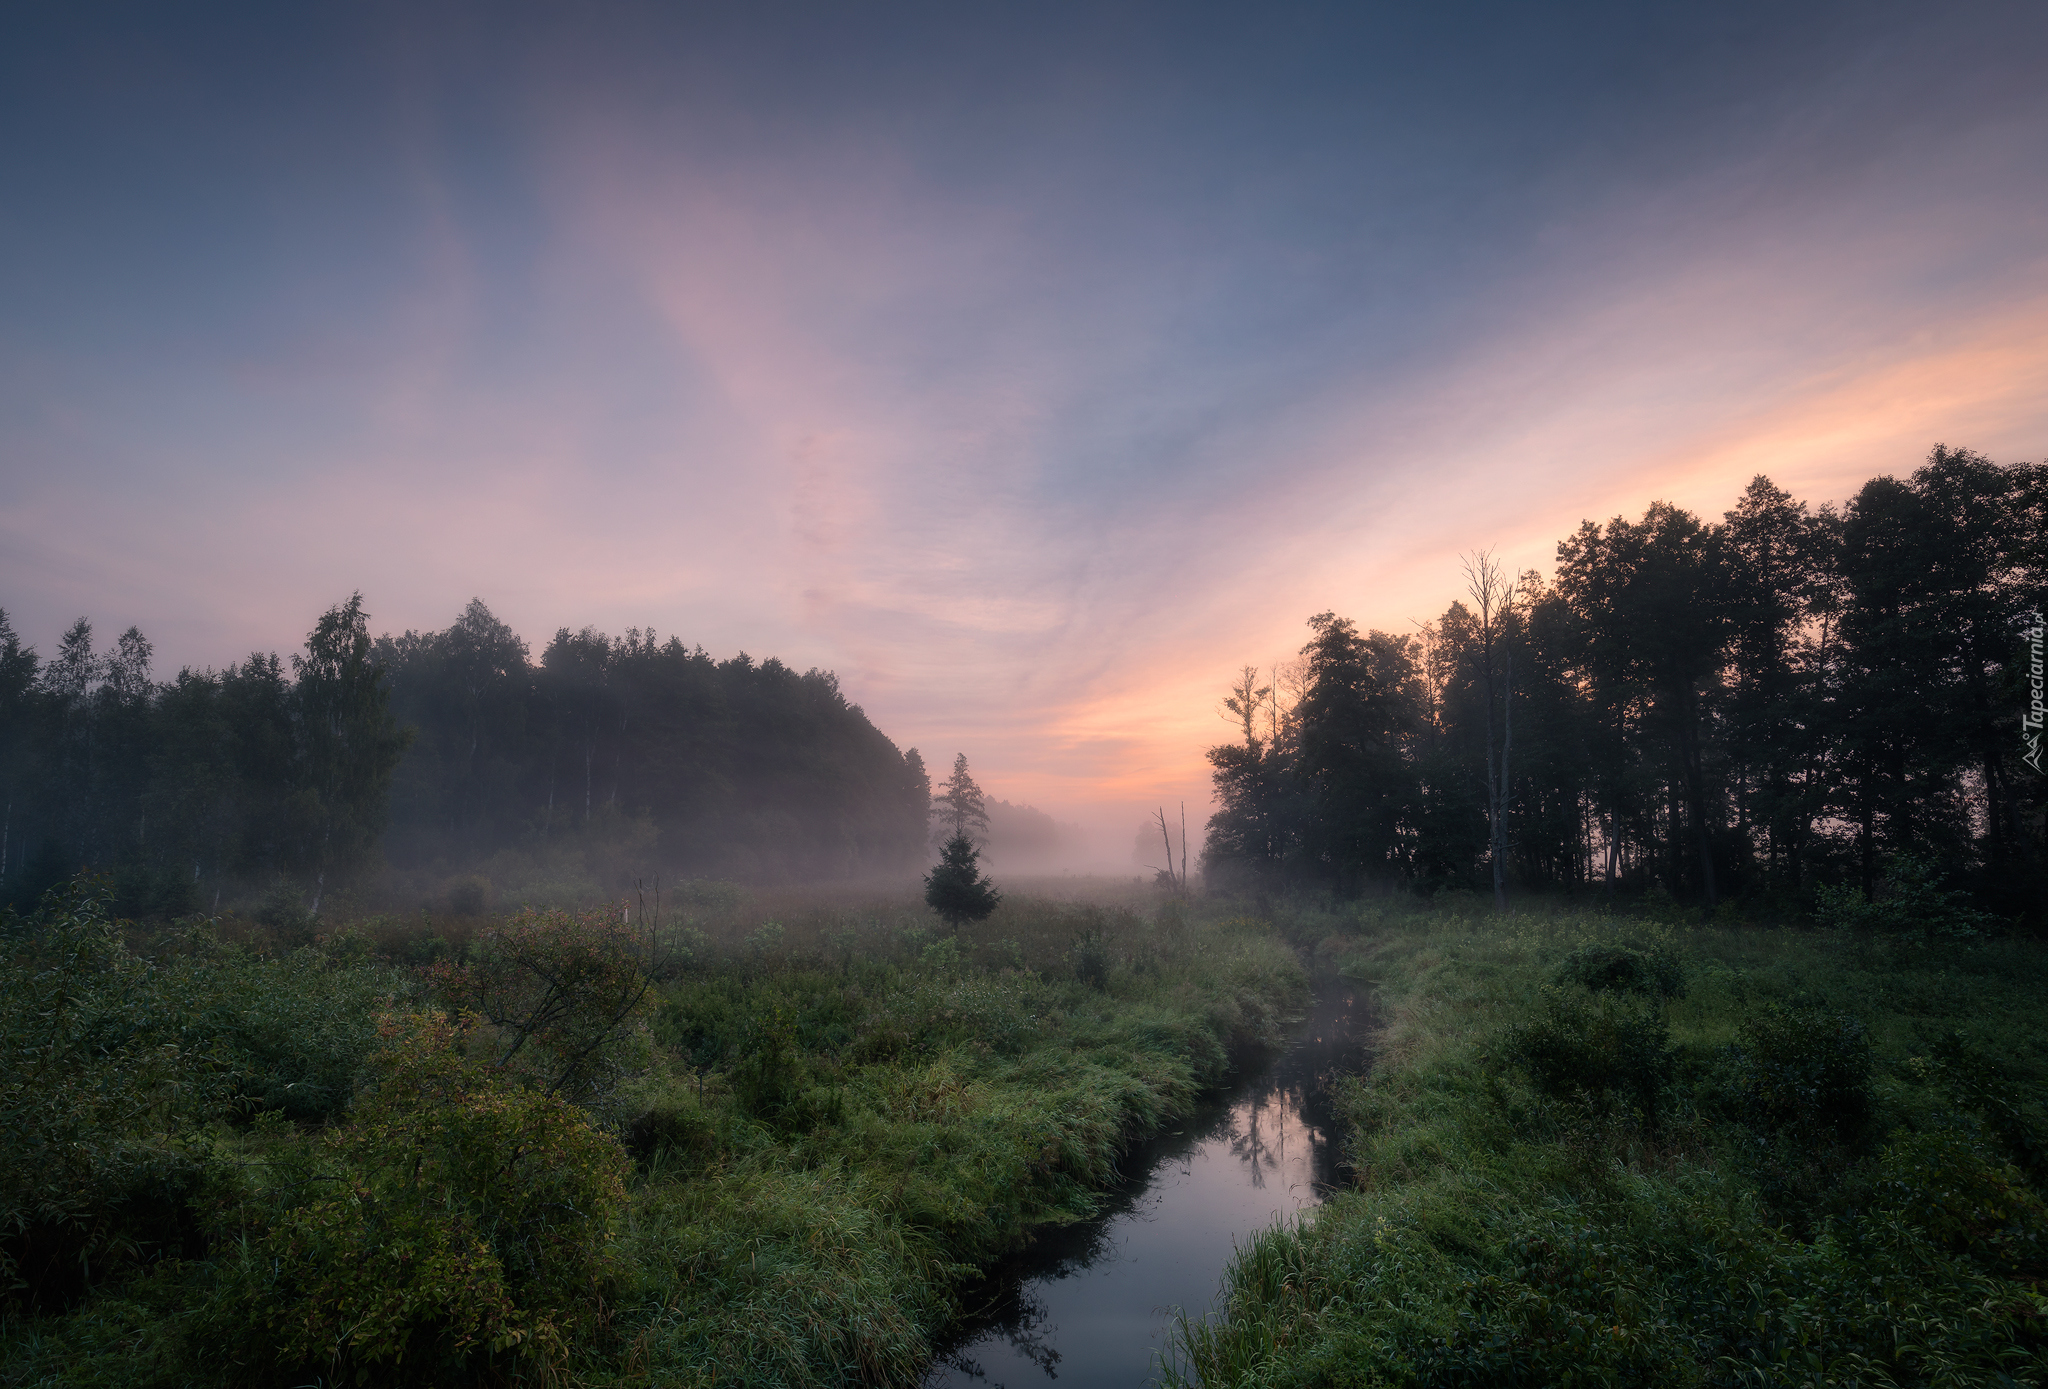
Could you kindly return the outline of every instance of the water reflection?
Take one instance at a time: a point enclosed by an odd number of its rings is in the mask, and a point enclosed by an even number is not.
[[[1148,1383],[1176,1307],[1208,1308],[1235,1244],[1257,1230],[1311,1206],[1340,1181],[1329,1087],[1334,1077],[1362,1066],[1367,1022],[1358,992],[1345,980],[1320,984],[1311,1015],[1296,1030],[1292,1044],[1259,1067],[1248,1067],[1233,1090],[1204,1107],[1179,1132],[1166,1134],[1125,1155],[1126,1178],[1094,1221],[1046,1233],[987,1288],[988,1305],[968,1320],[961,1344],[948,1348],[926,1380],[927,1389],[1060,1384],[1064,1389],[1131,1388]]]

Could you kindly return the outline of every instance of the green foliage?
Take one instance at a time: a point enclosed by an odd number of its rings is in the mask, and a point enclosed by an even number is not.
[[[1011,898],[981,928],[935,939],[908,914],[786,917],[772,955],[747,949],[743,923],[663,990],[651,1031],[677,1069],[632,1092],[645,1107],[626,1127],[646,1173],[632,1236],[644,1290],[619,1312],[641,1369],[667,1383],[715,1385],[915,1384],[971,1269],[1016,1247],[1035,1224],[1085,1216],[1128,1140],[1171,1120],[1226,1073],[1229,1048],[1272,1036],[1304,983],[1293,953],[1252,923],[1156,925],[1123,913]],[[1093,983],[1076,977],[1075,938],[1093,941],[1100,969]]]
[[[2019,1170],[1961,1129],[1940,1129],[1906,1135],[1886,1148],[1880,1159],[1876,1186],[1877,1202],[1942,1246],[1981,1265],[2012,1276],[2037,1278],[2048,1272],[2048,1207]]]
[[[42,1306],[61,1305],[156,1259],[193,1252],[200,1239],[190,1203],[222,1170],[218,1125],[270,1110],[313,1121],[339,1114],[375,1041],[373,1013],[401,990],[400,982],[374,967],[338,965],[312,949],[269,960],[222,946],[202,930],[167,935],[155,959],[132,953],[93,887],[81,885],[49,900],[37,917],[6,922],[0,978],[0,1265],[9,1296]]]
[[[1659,1009],[1628,998],[1593,997],[1550,992],[1533,1019],[1511,1032],[1506,1048],[1545,1096],[1582,1102],[1598,1113],[1631,1112],[1654,1123],[1673,1068],[1668,1027]]]
[[[649,1001],[649,981],[641,970],[651,942],[628,928],[613,909],[590,911],[526,910],[478,934],[465,961],[439,963],[428,971],[441,998],[452,1011],[479,1016],[498,1030],[498,1066],[516,1065],[552,1093],[570,1093],[592,1101],[612,1091],[626,1068],[632,1026]]]
[[[1919,942],[1980,940],[1996,925],[1993,916],[1969,907],[1964,893],[1940,888],[1941,870],[1930,858],[1902,854],[1893,859],[1876,895],[1868,899],[1859,888],[1822,885],[1815,888],[1817,918],[1824,927],[1867,934],[1888,935]]]
[[[1754,1128],[1770,1134],[1789,1134],[1802,1141],[1817,1138],[1852,1144],[1864,1138],[1873,1119],[1872,1053],[1865,1027],[1855,1018],[1821,1009],[1771,1003],[1740,1025],[1738,1052],[1743,1074],[1744,1119]]]
[[[978,850],[966,833],[957,833],[943,844],[940,860],[925,878],[925,902],[955,931],[964,923],[986,919],[1001,901],[1001,894],[980,871]]]
[[[1105,988],[1108,982],[1111,961],[1109,948],[1102,931],[1096,928],[1088,928],[1077,934],[1069,952],[1075,978],[1093,987]]]
[[[420,953],[390,918],[333,929],[311,946],[267,957],[223,945],[206,930],[158,931],[136,955],[97,907],[10,937],[11,961],[43,990],[7,990],[9,1036],[37,1036],[54,998],[82,1000],[55,1067],[75,1076],[52,1094],[14,1083],[0,1154],[33,1200],[74,1200],[71,1255],[86,1251],[93,1278],[57,1288],[0,1328],[0,1383],[101,1385],[657,1382],[690,1385],[916,1384],[976,1270],[1016,1249],[1037,1226],[1085,1217],[1129,1142],[1178,1118],[1227,1073],[1231,1050],[1272,1038],[1304,990],[1299,961],[1263,924],[1006,899],[981,928],[940,935],[910,895],[858,907],[783,904],[696,918],[686,953],[628,931],[609,914],[524,913],[480,934],[464,957],[427,973],[445,1001],[496,1002],[498,1018],[418,1012],[418,978],[373,962]],[[548,1090],[579,1037],[608,1037],[609,1080]],[[650,1027],[603,1028],[638,988]],[[1095,963],[1077,978],[1076,938],[1092,941]],[[87,1165],[60,1171],[51,1144]],[[121,1103],[92,1109],[93,1086]]]
[[[785,1120],[800,1121],[803,1116],[796,1113],[806,1076],[796,1045],[794,1021],[784,1007],[772,1006],[750,1018],[740,1049],[740,1059],[730,1075],[735,1097],[746,1112],[774,1126]]]
[[[214,1231],[235,1241],[211,1321],[236,1335],[259,1377],[265,1360],[277,1370],[392,1383],[435,1383],[505,1352],[558,1364],[619,1271],[613,1239],[626,1202],[624,1153],[567,1100],[514,1087],[485,1062],[466,1054],[460,1029],[440,1016],[387,1019],[371,1086],[348,1120],[281,1164],[285,1178],[216,1216]]]
[[[2048,1052],[2037,1021],[2048,1009],[2042,948],[2009,944],[1938,958],[1923,950],[1843,952],[1839,939],[1783,930],[1696,930],[1685,941],[1686,996],[1660,1006],[1633,991],[1588,993],[1556,982],[1570,962],[1605,958],[1616,928],[1595,920],[1388,915],[1354,946],[1347,971],[1379,980],[1386,1039],[1379,1061],[1345,1098],[1359,1183],[1298,1227],[1276,1227],[1239,1252],[1214,1317],[1182,1322],[1167,1382],[1180,1385],[1794,1385],[1955,1386],[2048,1381],[2048,1298],[2042,1297],[2043,1189],[2016,1157],[2031,1150]],[[1660,1045],[1660,1017],[1673,1055],[1658,1127],[1586,1122],[1591,1093],[1630,1094]]]
[[[2048,1189],[2048,1124],[2043,1121],[2042,1089],[2037,1072],[2031,1077],[2011,1062],[1972,1044],[1959,1030],[1949,1030],[1935,1041],[1931,1056],[1913,1058],[1907,1070],[1918,1077],[1934,1079],[1963,1112],[1976,1116],[2000,1144],[2007,1156],[2038,1189]]]
[[[1684,995],[1685,981],[1683,966],[1677,954],[1668,947],[1635,943],[1593,942],[1572,951],[1552,973],[1557,984],[1577,984],[1594,991],[1634,993],[1658,999],[1674,999]]]

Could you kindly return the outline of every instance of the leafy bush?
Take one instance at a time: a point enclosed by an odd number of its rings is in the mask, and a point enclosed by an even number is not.
[[[478,1015],[499,1031],[499,1066],[515,1064],[549,1091],[598,1100],[614,1086],[627,1068],[630,1027],[649,1001],[649,982],[641,967],[649,943],[606,909],[578,913],[529,909],[477,935],[466,962],[435,965],[430,974],[449,1009]]]
[[[1635,993],[1659,999],[1674,999],[1684,995],[1685,981],[1683,966],[1674,952],[1659,946],[1644,946],[1631,943],[1593,943],[1576,948],[1557,968],[1552,980],[1559,985],[1576,984],[1597,992]]]
[[[310,944],[317,929],[318,919],[306,906],[303,893],[288,881],[280,880],[269,889],[256,911],[255,918],[259,923],[271,929],[279,943],[287,947]]]
[[[387,1018],[374,1083],[345,1124],[275,1158],[283,1178],[216,1217],[216,1231],[243,1252],[222,1274],[228,1291],[214,1316],[281,1371],[374,1378],[380,1383],[434,1383],[506,1352],[559,1364],[579,1326],[596,1316],[605,1287],[617,1272],[613,1237],[626,1200],[627,1155],[566,1100],[516,1087],[465,1049],[463,1031],[443,1016]]]
[[[623,1140],[628,1151],[641,1163],[691,1166],[716,1154],[718,1143],[716,1116],[695,1093],[671,1083],[644,1097],[638,1110],[625,1126]]]
[[[772,1125],[798,1126],[805,1116],[796,1112],[807,1079],[796,1041],[794,1021],[783,1007],[770,1005],[755,1013],[748,1022],[738,1061],[731,1074],[733,1093],[745,1112]]]
[[[1107,987],[1111,958],[1109,947],[1102,930],[1097,927],[1089,927],[1076,934],[1069,951],[1074,977],[1081,982],[1097,989]]]
[[[1852,1145],[1866,1136],[1873,1118],[1872,1053],[1865,1027],[1855,1018],[1821,1009],[1771,1004],[1741,1026],[1737,1053],[1744,1078],[1745,1118],[1752,1128],[1767,1134],[1785,1133],[1801,1139],[1820,1137]]]
[[[1821,885],[1815,889],[1817,918],[1823,926],[1866,934],[1888,935],[1923,943],[1946,940],[1963,942],[1983,940],[1996,925],[1996,918],[1966,905],[1963,892],[1941,889],[1939,866],[1932,860],[1902,854],[1891,860],[1874,898],[1866,900],[1859,888]]]
[[[2005,1274],[2035,1277],[2048,1272],[2048,1207],[2027,1185],[2022,1173],[1961,1130],[1946,1129],[1910,1135],[1888,1146],[1881,1156],[1878,1189],[1882,1204],[1940,1244]]]
[[[0,972],[0,1297],[35,1307],[63,1306],[99,1281],[162,1255],[183,1252],[196,1234],[187,1208],[212,1166],[205,1125],[227,1111],[220,1055],[204,1044],[183,1043],[158,1029],[161,978],[125,948],[97,888],[80,886],[52,895],[34,919],[7,918]]]
[[[1550,990],[1536,1016],[1510,1034],[1507,1053],[1525,1069],[1539,1090],[1552,1098],[1577,1100],[1604,1114],[1624,1106],[1654,1123],[1673,1065],[1668,1025],[1659,1009],[1629,998],[1577,996]]]

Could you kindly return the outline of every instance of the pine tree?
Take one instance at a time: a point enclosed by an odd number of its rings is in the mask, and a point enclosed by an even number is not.
[[[988,841],[989,823],[984,794],[969,772],[964,754],[957,754],[953,771],[938,793],[933,796],[931,814],[941,827],[950,829],[952,838],[964,837],[984,846]]]
[[[1001,900],[1001,895],[980,871],[977,848],[965,833],[956,833],[942,847],[940,860],[925,880],[925,901],[954,931],[967,921],[979,921],[990,915]]]

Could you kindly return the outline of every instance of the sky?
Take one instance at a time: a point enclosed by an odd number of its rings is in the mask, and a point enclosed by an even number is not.
[[[2048,15],[2040,4],[757,4],[9,5],[0,22],[0,609],[45,654],[76,616],[153,639],[159,676],[298,645],[320,610],[360,589],[379,631],[444,628],[477,595],[539,650],[558,627],[651,628],[709,650],[829,669],[883,731],[941,767],[962,751],[992,795],[1121,828],[1156,804],[1209,808],[1204,748],[1229,736],[1216,707],[1236,669],[1291,656],[1318,611],[1405,631],[1459,596],[1459,555],[1483,548],[1546,573],[1572,529],[1664,499],[1716,517],[1757,472],[1816,503],[1917,466],[1937,441],[2014,462],[2048,455]]]

